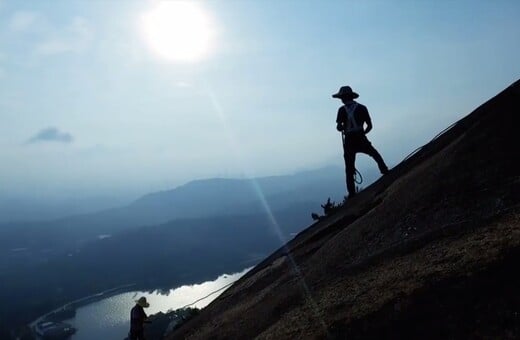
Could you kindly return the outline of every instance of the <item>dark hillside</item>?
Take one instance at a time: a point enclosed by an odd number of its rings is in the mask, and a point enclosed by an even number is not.
[[[518,127],[520,123],[520,82],[517,82],[477,109],[396,167],[387,175],[363,191],[335,214],[311,226],[258,265],[194,318],[166,339],[298,339],[373,339],[383,338],[404,339],[489,338],[520,339],[520,296],[517,291],[520,281],[517,265],[520,260],[520,156]]]

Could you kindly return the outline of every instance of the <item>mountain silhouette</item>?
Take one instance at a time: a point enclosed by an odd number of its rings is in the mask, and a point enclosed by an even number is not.
[[[329,196],[341,198],[345,189],[337,184],[343,182],[343,168],[331,166],[319,169],[301,172],[290,175],[265,177],[250,179],[211,179],[194,181],[174,189],[145,195],[127,206],[105,210],[94,213],[75,215],[54,220],[8,223],[0,225],[0,253],[17,248],[44,249],[55,252],[72,251],[83,244],[96,240],[99,235],[113,234],[140,227],[161,224],[177,219],[191,219],[227,216],[265,214],[265,203],[273,210],[292,209],[296,204],[306,208],[302,213],[310,213],[310,209],[319,209],[319,205]]]
[[[346,204],[335,213],[312,225],[264,260],[198,314],[165,339],[413,339],[520,338],[520,275],[517,269],[520,258],[520,155],[518,127],[520,123],[520,81],[517,81],[424,146]]]

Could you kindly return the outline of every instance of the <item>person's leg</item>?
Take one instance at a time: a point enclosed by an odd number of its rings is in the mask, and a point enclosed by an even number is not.
[[[372,145],[368,140],[367,138],[365,143],[363,147],[360,151],[372,157],[376,162],[378,166],[379,170],[382,174],[387,174],[389,170],[382,157],[379,153]]]
[[[345,148],[344,153],[345,164],[346,176],[346,180],[347,190],[349,194],[349,196],[355,195],[356,193],[354,180],[355,170],[355,158],[356,154],[355,150],[353,150],[349,148]]]

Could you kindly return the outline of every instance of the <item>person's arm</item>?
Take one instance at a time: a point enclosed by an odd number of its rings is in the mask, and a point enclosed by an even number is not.
[[[142,317],[142,323],[145,324],[143,323],[148,323],[148,324],[152,322],[148,320],[148,316],[147,315],[144,311],[144,309],[143,309],[141,317]]]
[[[345,114],[344,109],[343,111],[341,106],[338,110],[336,122],[337,124],[336,129],[339,131],[343,131],[345,127]]]
[[[366,129],[364,129],[364,133],[367,134],[371,131],[373,127],[369,113],[368,112],[368,108],[367,110],[365,106],[365,121],[367,125]]]

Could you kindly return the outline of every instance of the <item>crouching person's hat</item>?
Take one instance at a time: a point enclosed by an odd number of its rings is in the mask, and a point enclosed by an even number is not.
[[[146,308],[150,306],[150,305],[147,301],[146,297],[143,297],[139,298],[139,299],[135,301],[138,305],[144,308]]]

